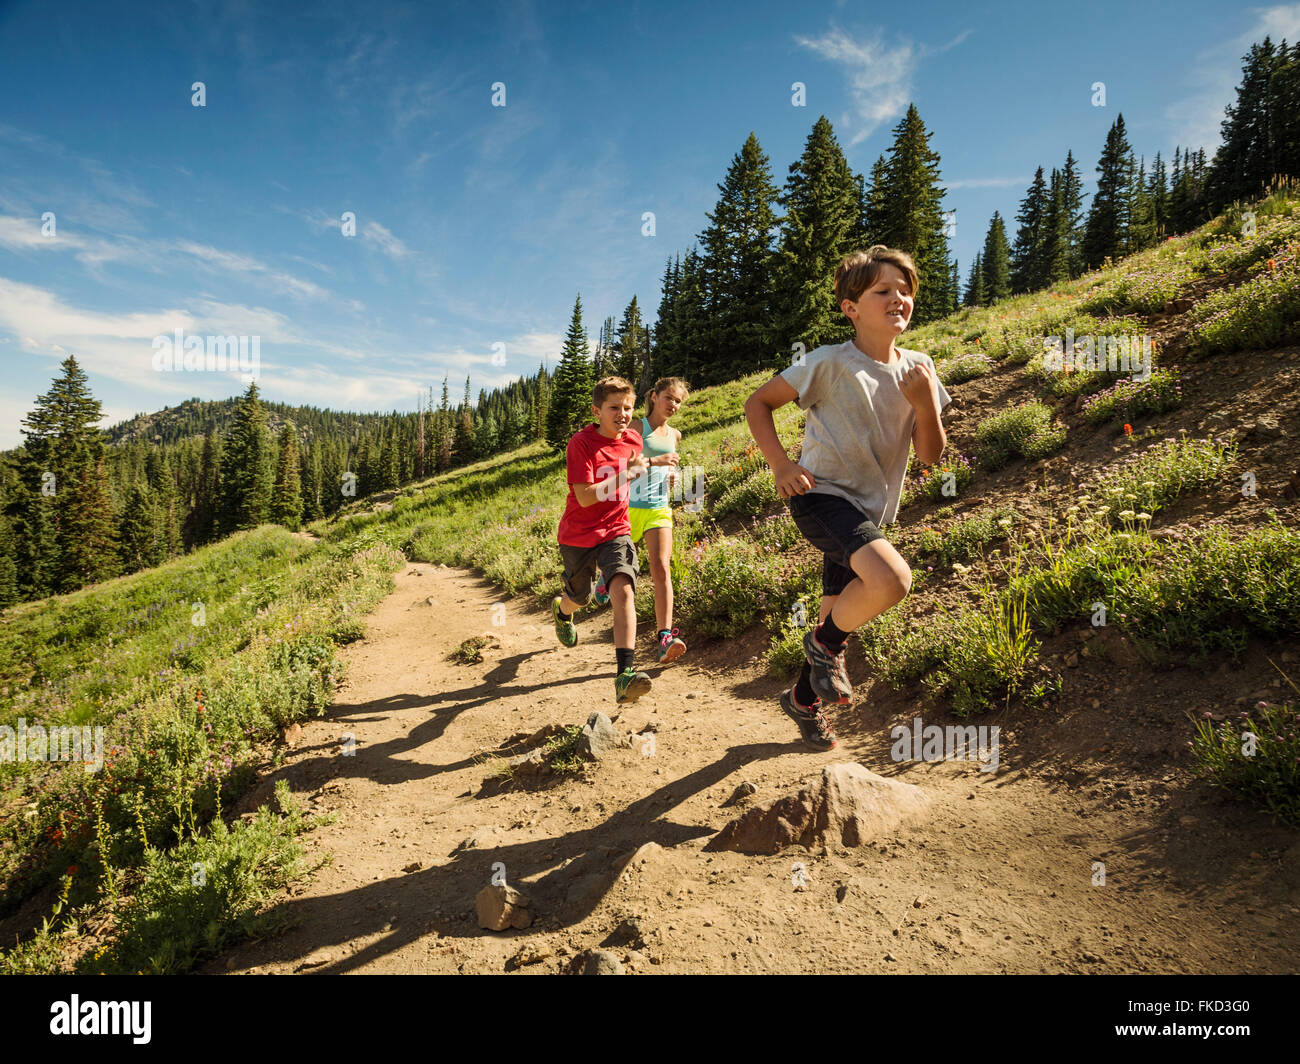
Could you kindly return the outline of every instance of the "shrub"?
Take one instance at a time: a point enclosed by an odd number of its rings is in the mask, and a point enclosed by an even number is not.
[[[733,513],[743,517],[755,518],[765,514],[781,502],[772,473],[765,465],[751,473],[743,480],[729,488],[716,502],[713,513],[716,519]]]
[[[1192,325],[1188,342],[1190,352],[1201,357],[1244,350],[1265,350],[1300,341],[1300,240],[1287,246],[1286,251],[1259,264],[1256,276],[1236,288],[1220,290],[1205,298],[1191,312]]]
[[[923,530],[917,541],[917,551],[922,554],[933,554],[938,565],[948,566],[955,562],[966,562],[982,556],[985,547],[995,540],[1009,537],[1014,526],[1024,520],[1011,506],[1000,506],[986,513],[958,522],[944,535],[930,529]]]
[[[1295,705],[1273,705],[1260,701],[1253,712],[1241,712],[1235,720],[1224,721],[1216,727],[1208,720],[1198,721],[1193,740],[1188,743],[1201,770],[1208,775],[1210,782],[1262,807],[1283,823],[1300,827],[1300,716]]]
[[[1081,410],[1086,421],[1095,424],[1120,419],[1127,423],[1136,421],[1141,416],[1166,412],[1182,405],[1181,388],[1176,371],[1156,369],[1145,380],[1129,379],[1120,381],[1085,401]]]
[[[976,430],[976,452],[980,462],[986,469],[997,470],[1017,455],[1030,459],[1042,458],[1063,446],[1066,436],[1065,425],[1053,422],[1051,409],[1039,403],[1027,403],[992,416],[979,424]]]
[[[993,368],[992,360],[985,354],[963,354],[936,364],[941,382],[948,387],[987,375]]]
[[[917,488],[918,493],[933,502],[955,497],[959,493],[970,483],[974,475],[970,462],[964,455],[954,450],[951,454],[942,458],[940,462],[932,466],[925,467],[920,476]]]

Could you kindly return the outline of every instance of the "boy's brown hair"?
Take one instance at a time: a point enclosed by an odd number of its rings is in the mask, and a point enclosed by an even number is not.
[[[880,245],[874,245],[864,251],[856,251],[846,256],[836,272],[834,286],[837,305],[847,299],[855,303],[864,291],[875,283],[885,264],[893,265],[905,275],[913,298],[918,295],[919,275],[912,258],[907,252]]]
[[[636,394],[634,386],[622,377],[610,376],[597,381],[593,389],[593,405],[600,408],[609,396],[619,394],[630,394],[635,402]]]

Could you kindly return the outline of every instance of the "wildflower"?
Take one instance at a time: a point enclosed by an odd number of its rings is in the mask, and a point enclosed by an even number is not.
[[[1005,529],[1010,528],[1013,522],[1010,518],[1002,518],[996,523],[1001,527]]]
[[[1140,522],[1149,522],[1152,518],[1152,514],[1141,512],[1134,515],[1136,520]]]
[[[1125,423],[1124,427],[1123,425],[1125,435],[1131,435],[1133,430],[1131,424]]]
[[[1072,514],[1078,512],[1080,508],[1078,505],[1072,505],[1067,509],[1067,513],[1071,513]]]
[[[1117,515],[1122,519],[1131,519],[1135,517],[1135,512],[1132,510],[1124,510]]]

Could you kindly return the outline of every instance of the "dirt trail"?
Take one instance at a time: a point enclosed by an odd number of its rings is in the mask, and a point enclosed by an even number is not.
[[[1000,770],[985,774],[968,762],[896,765],[889,758],[888,726],[921,715],[945,723],[912,697],[863,681],[854,710],[835,718],[841,745],[826,755],[808,752],[775,702],[781,684],[765,675],[758,637],[694,648],[672,667],[654,666],[647,634],[639,642],[637,662],[654,676],[654,691],[631,707],[614,706],[610,611],[579,614],[579,646],[559,647],[547,613],[524,613],[518,600],[505,603],[505,626],[492,626],[495,589],[464,571],[413,563],[396,574],[396,589],[369,618],[369,637],[342,650],[350,673],[326,718],[305,724],[302,737],[243,807],[264,802],[276,777],[338,819],[306,836],[310,852],[333,859],[278,906],[297,926],[278,937],[238,948],[209,965],[212,972],[500,972],[523,950],[524,972],[558,972],[580,951],[601,945],[624,917],[638,918],[646,942],[629,970],[641,972],[1294,972],[1300,925],[1300,846],[1294,833],[1194,781],[1185,747],[1188,709],[1221,704],[1242,683],[1228,671],[1128,675],[1100,661],[1071,672],[1061,704],[1034,717],[1003,720]],[[786,793],[833,761],[850,761],[921,786],[934,799],[931,819],[867,847],[763,857],[701,852],[705,841],[737,812],[721,806],[743,779],[754,783],[758,802]],[[626,748],[574,780],[544,790],[475,797],[489,771],[474,759],[512,735],[553,723],[582,723],[594,708],[615,716],[621,729],[659,722],[655,756]],[[491,877],[495,861],[533,901],[540,920],[526,931],[488,932],[476,926],[473,896]],[[487,633],[500,638],[478,666],[453,665],[446,655],[468,636]],[[623,858],[648,841],[662,846],[617,873]],[[794,890],[793,862],[807,866],[807,890]],[[1106,885],[1093,885],[1095,861],[1105,863]],[[340,754],[341,738],[355,735],[355,755]],[[1246,663],[1264,676],[1277,675],[1260,659]]]

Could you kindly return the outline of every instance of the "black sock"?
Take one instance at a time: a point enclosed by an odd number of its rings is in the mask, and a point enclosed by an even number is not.
[[[816,631],[815,636],[830,652],[837,653],[843,649],[847,641],[848,633],[841,631],[835,624],[832,618],[829,614]]]
[[[557,606],[557,612],[559,619],[563,622],[567,622],[571,621],[572,615],[570,614],[566,614],[562,611],[558,610]]]
[[[616,648],[617,668],[620,674],[625,670],[634,666],[634,648]]]
[[[819,700],[810,682],[810,664],[805,660],[802,671],[794,692],[796,701],[802,706],[812,708]]]

